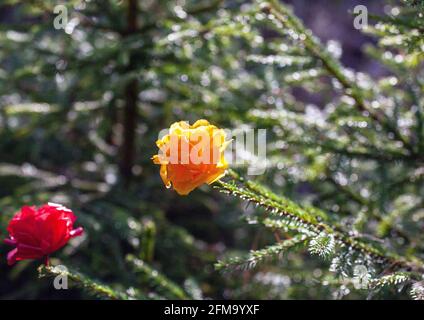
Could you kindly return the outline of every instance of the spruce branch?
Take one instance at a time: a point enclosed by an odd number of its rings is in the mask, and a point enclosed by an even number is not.
[[[231,169],[226,172],[228,172],[229,176],[233,178],[234,182],[242,185],[248,190],[263,197],[274,201],[280,205],[284,207],[289,207],[294,206],[297,210],[297,214],[315,220],[321,220],[326,221],[331,218],[323,211],[317,208],[309,208],[309,213],[306,208],[301,208],[294,202],[286,198],[277,195],[265,187],[260,184],[243,178],[238,173]]]
[[[424,300],[424,281],[414,282],[411,288],[410,293],[411,297],[415,300]]]
[[[309,243],[309,252],[312,254],[317,255],[323,258],[327,258],[328,257],[332,254],[334,253],[336,243],[333,235],[330,234],[330,235],[323,233],[316,237],[312,238]]]
[[[190,298],[185,292],[182,288],[162,274],[158,271],[154,269],[142,260],[137,258],[132,255],[128,255],[126,259],[132,266],[135,273],[140,275],[144,278],[143,281],[156,290],[160,294],[165,297],[171,299],[181,299],[185,300]]]
[[[284,240],[274,245],[269,246],[263,249],[250,251],[246,257],[241,257],[231,258],[227,260],[218,261],[215,265],[215,269],[220,271],[223,270],[247,270],[255,268],[259,264],[268,261],[273,260],[279,257],[288,249],[293,247],[299,244],[304,242],[308,237],[303,234],[299,234],[290,239]]]
[[[423,25],[419,23],[419,19],[415,20],[410,19],[402,17],[399,18],[391,16],[383,16],[372,14],[368,14],[368,17],[373,20],[377,22],[388,23],[386,24],[395,25],[399,25],[405,27],[409,29],[415,29],[419,30],[420,33],[424,34],[424,27]]]
[[[257,0],[261,5],[262,11],[267,14],[269,20],[278,26],[282,25],[294,31],[307,50],[322,63],[323,67],[336,79],[340,82],[343,87],[346,94],[355,100],[357,108],[362,112],[367,113],[373,119],[389,132],[408,149],[411,155],[415,154],[414,148],[410,143],[384,114],[380,113],[374,111],[367,100],[364,97],[361,90],[354,81],[345,74],[343,65],[326,50],[319,41],[285,5],[275,0]]]
[[[365,198],[360,195],[352,190],[348,186],[344,186],[340,184],[329,174],[327,180],[335,186],[337,190],[342,192],[346,194],[349,198],[351,200],[355,202],[364,207],[368,208],[367,213],[376,220],[381,223],[386,221],[386,217],[381,215],[374,207],[373,203],[372,203]],[[395,225],[391,224],[390,227],[395,233],[403,238],[409,242],[411,242],[410,237],[404,232]],[[382,239],[374,239],[378,241],[382,241]]]
[[[128,295],[122,292],[115,290],[108,286],[95,281],[83,274],[78,272],[56,266],[49,266],[41,265],[38,269],[39,274],[39,278],[47,278],[45,277],[54,278],[60,276],[67,277],[75,287],[81,288],[83,290],[93,297],[115,300],[127,300],[133,298]],[[137,299],[141,299],[143,297],[137,297]]]
[[[424,264],[417,259],[411,261],[388,251],[381,249],[352,237],[348,233],[338,226],[334,225],[329,221],[324,221],[321,217],[324,215],[317,216],[291,201],[275,194],[258,184],[250,183],[240,177],[237,181],[233,180],[229,182],[218,181],[215,186],[222,192],[240,198],[263,208],[267,213],[267,222],[274,221],[274,226],[278,225],[278,219],[286,227],[288,226],[309,236],[317,236],[325,234],[333,237],[337,244],[343,247],[346,247],[372,259],[376,263],[395,271],[404,269],[424,273]],[[230,171],[230,176],[235,177],[239,177],[236,173]],[[317,212],[323,212],[317,209]]]
[[[392,274],[386,275],[380,278],[370,280],[369,284],[369,288],[372,289],[380,289],[386,287],[398,285],[402,284],[408,281],[411,277],[410,273],[404,272],[397,272]]]

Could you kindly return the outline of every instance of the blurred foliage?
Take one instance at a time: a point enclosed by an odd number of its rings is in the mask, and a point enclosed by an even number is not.
[[[7,246],[0,245],[0,298],[184,298],[254,298],[258,299],[399,298],[423,298],[422,276],[424,211],[423,207],[424,119],[423,1],[387,1],[386,16],[370,15],[370,25],[363,30],[377,42],[365,48],[370,57],[384,66],[386,74],[378,78],[341,65],[342,46],[336,41],[321,43],[286,6],[275,1],[211,0],[161,0],[157,1],[115,0],[32,1],[4,0],[0,6],[0,229],[3,236],[9,219],[24,204],[61,203],[73,209],[86,234],[55,254],[53,265],[66,264],[72,290],[54,290],[51,279],[37,279],[38,261],[24,261],[11,268],[6,265]],[[178,119],[193,122],[202,117],[224,128],[266,128],[267,132],[267,172],[248,181],[233,173],[216,187],[236,197],[227,197],[205,186],[182,198],[163,187],[157,167],[151,164],[159,131]],[[64,30],[54,28],[59,3],[69,16]],[[55,276],[64,272],[51,267],[40,269],[40,276]],[[370,279],[367,289],[357,286],[360,277]],[[258,204],[258,208],[239,201],[237,197]],[[366,266],[366,274],[358,273],[357,266]],[[244,175],[246,167],[234,168]],[[215,266],[230,272],[217,272]]]

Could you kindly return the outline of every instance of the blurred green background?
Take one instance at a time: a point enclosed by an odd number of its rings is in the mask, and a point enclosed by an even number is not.
[[[125,257],[131,255],[144,261],[195,298],[318,299],[367,297],[369,292],[350,290],[343,284],[331,285],[330,263],[311,256],[304,250],[288,253],[277,263],[242,272],[222,273],[214,270],[214,263],[225,256],[235,256],[274,242],[274,232],[245,221],[256,209],[222,194],[205,185],[184,198],[163,186],[158,169],[149,158],[158,151],[155,144],[159,131],[180,120],[195,121],[202,117],[223,128],[241,128],[246,125],[268,129],[268,167],[265,174],[253,178],[299,202],[315,205],[334,214],[342,224],[364,223],[364,229],[390,241],[389,247],[402,253],[412,250],[415,255],[423,255],[422,172],[417,172],[422,165],[422,149],[408,157],[387,132],[370,122],[369,117],[352,110],[352,103],[337,83],[321,70],[323,66],[316,58],[308,56],[290,32],[279,34],[265,24],[255,2],[232,0],[164,0],[19,1],[7,0],[0,3],[0,235],[5,239],[7,222],[23,204],[39,205],[48,201],[64,204],[72,209],[87,232],[54,255],[53,264],[62,264],[131,295],[142,294],[152,298],[175,297],[151,279],[156,271],[139,269]],[[304,1],[283,1],[294,6],[294,11],[321,40],[330,52],[363,81],[365,98],[375,93],[384,112],[391,99],[402,106],[389,114],[405,114],[403,133],[415,141],[412,105],[422,105],[422,85],[410,79],[412,89],[388,87],[387,81],[402,81],[407,74],[422,78],[422,58],[415,49],[398,46],[396,53],[414,56],[417,62],[397,76],[381,62],[376,34],[365,34],[353,28],[352,8],[361,1]],[[38,261],[24,261],[11,268],[6,263],[7,245],[0,244],[0,299],[47,299],[92,298],[78,289],[56,291],[50,280],[38,279]],[[370,12],[384,15],[387,6],[397,4],[389,1],[367,2]],[[403,247],[406,240],[391,229],[395,224],[413,236],[412,246]],[[55,29],[54,22],[65,7],[67,20],[65,29]],[[414,104],[408,96],[408,90],[416,91],[418,102]],[[405,297],[389,289],[384,297]],[[370,219],[376,210],[387,219]],[[243,173],[246,167],[235,168]],[[419,177],[411,182],[414,173]]]

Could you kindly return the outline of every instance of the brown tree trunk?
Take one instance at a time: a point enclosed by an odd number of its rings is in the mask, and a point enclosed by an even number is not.
[[[135,155],[135,146],[136,130],[138,111],[137,113],[138,90],[138,84],[136,78],[127,84],[124,90],[125,98],[125,102],[123,118],[123,141],[121,151],[120,170],[121,176],[123,179],[124,183],[128,185],[132,177],[132,171]],[[128,21],[126,36],[131,35],[137,31],[137,15],[138,11],[137,0],[128,0],[127,23]],[[131,53],[127,71],[129,72],[133,70],[135,61],[133,52]]]

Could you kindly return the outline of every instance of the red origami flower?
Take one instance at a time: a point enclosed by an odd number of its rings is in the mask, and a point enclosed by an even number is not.
[[[61,205],[52,203],[48,203],[39,208],[27,206],[22,207],[20,212],[16,213],[8,226],[9,238],[5,239],[5,243],[17,247],[8,253],[7,259],[9,265],[13,265],[17,261],[29,259],[36,259],[45,258],[48,265],[48,256],[65,245],[71,238],[81,235],[84,230],[80,227],[74,230],[73,227],[76,218],[71,210]]]

